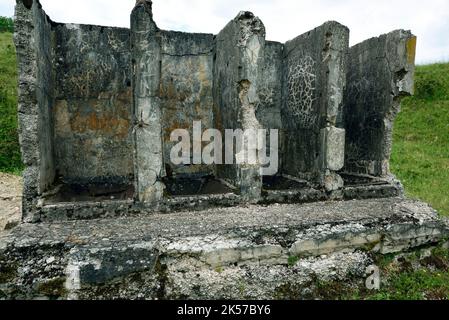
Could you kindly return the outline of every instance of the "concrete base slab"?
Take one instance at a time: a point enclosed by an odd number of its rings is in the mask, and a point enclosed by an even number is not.
[[[129,298],[162,299],[170,298],[209,299],[221,298],[272,299],[290,297],[293,289],[299,296],[317,279],[345,280],[363,276],[373,254],[397,253],[439,243],[449,237],[449,222],[441,219],[432,208],[421,202],[400,198],[385,199],[327,202],[299,205],[247,206],[192,212],[188,211],[165,215],[161,214],[83,221],[67,221],[60,223],[23,224],[11,230],[0,233],[0,298],[52,298],[75,299]]]

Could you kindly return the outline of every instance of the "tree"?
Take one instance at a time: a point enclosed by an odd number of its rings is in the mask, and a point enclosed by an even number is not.
[[[10,32],[12,33],[14,29],[14,22],[12,18],[11,18],[0,16],[0,32]]]

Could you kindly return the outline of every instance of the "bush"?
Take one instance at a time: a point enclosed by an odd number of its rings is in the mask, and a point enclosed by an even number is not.
[[[12,18],[11,18],[0,16],[0,32],[8,32],[12,33],[14,29],[14,22]]]
[[[432,100],[449,100],[449,64],[432,64],[434,65],[421,66],[417,68],[415,82],[415,97],[419,99]]]

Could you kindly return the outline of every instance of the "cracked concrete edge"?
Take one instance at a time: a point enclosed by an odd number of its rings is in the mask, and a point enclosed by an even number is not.
[[[146,239],[153,243],[152,249],[168,255],[187,255],[197,256],[215,266],[223,261],[231,264],[245,261],[264,260],[263,256],[282,259],[289,256],[315,256],[343,250],[367,249],[382,253],[393,253],[441,241],[449,235],[449,224],[447,219],[440,219],[430,207],[418,202],[400,202],[393,205],[394,214],[384,217],[362,216],[358,218],[332,221],[325,219],[309,223],[305,221],[292,221],[291,225],[259,225],[249,217],[249,225],[240,225],[237,221],[218,229],[196,235],[193,226],[178,232],[176,230],[155,236],[150,228],[135,229],[136,235],[124,229],[117,239],[111,239],[110,235],[115,224],[108,225],[108,220],[91,221],[83,223],[22,225],[0,235],[1,251],[11,248],[24,248],[36,245],[64,245],[72,248],[80,244],[100,248],[114,242],[116,246],[122,243],[127,244],[149,243],[138,239]],[[96,225],[104,224],[102,230],[98,230],[99,234],[103,233],[105,238],[97,239],[88,234],[88,230],[96,230]],[[127,218],[129,224],[143,224],[141,219]],[[257,212],[257,207],[251,209],[247,208],[240,208],[241,212]],[[222,214],[223,219],[235,219]],[[86,236],[83,241],[82,234]]]
[[[108,293],[105,297],[120,297],[127,298],[142,294],[146,297],[195,297],[197,293],[193,287],[199,287],[203,297],[220,297],[220,292],[215,290],[224,286],[231,286],[230,298],[240,297],[238,290],[239,282],[251,289],[252,297],[274,298],[272,289],[284,284],[288,286],[309,281],[318,274],[323,279],[347,279],[351,270],[358,269],[360,274],[371,263],[369,255],[396,253],[415,250],[427,246],[434,246],[447,240],[449,233],[449,220],[438,218],[437,213],[429,206],[417,201],[396,199],[377,212],[378,201],[356,201],[345,203],[310,205],[295,215],[294,206],[250,207],[231,208],[222,212],[205,212],[196,218],[205,225],[204,232],[200,230],[203,226],[194,221],[189,225],[185,224],[199,213],[184,213],[180,215],[167,215],[167,221],[161,221],[160,217],[131,218],[114,220],[98,220],[83,222],[21,225],[10,231],[0,233],[0,264],[4,270],[13,270],[8,283],[0,284],[0,291],[15,285],[32,295],[33,289],[27,287],[25,279],[36,277],[37,281],[49,282],[59,278],[64,279],[63,288],[67,298],[101,298],[104,289],[123,285],[120,292]],[[207,227],[222,220],[223,226]],[[309,215],[321,215],[317,220],[309,219]],[[261,281],[257,283],[251,282],[254,276]],[[340,211],[350,213],[340,218]],[[266,223],[277,216],[276,223]],[[331,207],[337,217],[329,214]],[[354,211],[348,210],[354,206],[359,207]],[[267,283],[267,288],[262,287],[260,283]]]
[[[111,218],[150,215],[159,213],[170,214],[187,210],[200,211],[211,209],[219,210],[226,207],[244,205],[247,201],[245,197],[234,193],[227,194],[165,198],[157,204],[149,203],[141,203],[130,200],[118,201],[86,202],[53,204],[46,203],[45,199],[39,198],[36,211],[28,217],[28,222],[54,222],[78,220],[89,220],[103,218]],[[383,185],[352,187],[344,187],[341,191],[329,193],[312,187],[295,190],[271,190],[262,192],[259,204],[303,204],[313,202],[332,200],[331,201],[362,199],[385,199],[403,196],[403,186],[392,178],[381,180],[387,184]]]

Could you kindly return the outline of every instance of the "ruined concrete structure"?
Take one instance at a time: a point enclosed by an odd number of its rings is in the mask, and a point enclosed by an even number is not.
[[[402,186],[389,171],[393,125],[402,97],[412,94],[416,38],[408,31],[399,30],[349,47],[349,29],[336,22],[328,22],[284,44],[266,40],[264,23],[250,12],[241,12],[218,35],[185,33],[160,30],[153,19],[151,0],[138,0],[131,16],[131,29],[56,23],[48,18],[37,0],[16,1],[15,36],[19,66],[19,110],[20,138],[25,166],[23,211],[24,223],[9,232],[0,232],[0,298],[134,298],[139,299],[196,298],[270,299],[306,297],[316,281],[364,280],[365,269],[378,254],[397,253],[437,244],[449,236],[449,226],[428,205],[403,198]],[[261,176],[261,164],[195,165],[183,166],[170,163],[171,133],[174,129],[194,130],[192,121],[201,121],[204,128],[231,129],[280,129],[280,169],[275,176]]]
[[[410,32],[399,30],[349,48],[349,30],[337,22],[329,22],[284,44],[266,40],[263,22],[249,12],[241,12],[218,35],[185,33],[160,30],[153,19],[151,1],[138,1],[131,15],[131,29],[55,23],[48,18],[37,1],[18,2],[16,13],[16,35],[20,80],[19,117],[23,158],[26,165],[24,203],[25,222],[120,215],[144,211],[169,211],[190,207],[227,206],[242,203],[297,203],[333,199],[355,199],[398,196],[403,191],[389,171],[393,124],[400,107],[401,98],[412,93],[416,39]],[[171,132],[175,129],[192,129],[192,121],[201,121],[204,128],[233,129],[280,129],[280,165],[277,176],[261,177],[259,165],[174,165],[170,162]]]

